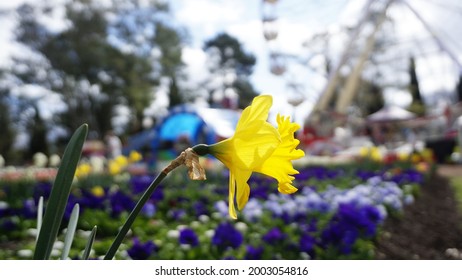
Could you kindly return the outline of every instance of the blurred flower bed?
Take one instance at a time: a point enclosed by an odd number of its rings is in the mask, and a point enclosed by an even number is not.
[[[199,182],[187,179],[186,170],[180,169],[172,173],[152,195],[117,254],[115,259],[374,259],[374,242],[381,233],[381,226],[386,217],[403,215],[404,206],[418,199],[421,184],[431,172],[431,158],[426,152],[405,157],[397,155],[379,156],[374,149],[369,149],[351,163],[321,166],[299,166],[295,184],[299,189],[294,195],[278,194],[276,181],[263,176],[252,176],[249,181],[251,192],[249,201],[244,209],[239,213],[237,222],[229,219],[227,202],[228,190],[228,174],[216,161],[206,160],[207,180]],[[80,204],[80,215],[77,232],[69,256],[78,259],[84,249],[86,239],[94,225],[99,226],[91,257],[101,258],[139,197],[153,180],[154,176],[139,164],[141,158],[138,154],[103,162],[85,160],[79,165],[62,226],[66,225],[74,204]],[[37,169],[48,171],[46,176],[20,176],[16,174],[43,174],[39,172],[8,173],[4,171],[0,179],[0,259],[31,259],[36,236],[37,204],[40,196],[48,197],[52,186],[53,168]],[[58,259],[64,234],[60,234],[51,255]]]

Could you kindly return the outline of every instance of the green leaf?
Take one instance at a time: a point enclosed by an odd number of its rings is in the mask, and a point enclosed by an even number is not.
[[[93,244],[93,243],[95,239],[97,228],[97,226],[94,226],[88,239],[84,252],[82,256],[82,259],[87,260],[89,260],[88,259],[90,255]]]
[[[77,129],[71,138],[65,151],[63,156],[61,165],[56,176],[47,205],[44,216],[42,225],[39,234],[34,254],[34,259],[49,259],[53,244],[57,236],[58,232],[64,213],[66,207],[77,165],[80,159],[82,149],[88,130],[88,125],[84,124]]]
[[[67,259],[70,250],[74,237],[75,231],[76,229],[79,216],[79,205],[77,202],[74,207],[71,214],[66,233],[64,242],[64,246],[62,251],[61,258],[63,260]]]
[[[37,210],[37,231],[36,242],[38,239],[38,237],[42,223],[43,213],[43,196],[40,196],[38,203]]]

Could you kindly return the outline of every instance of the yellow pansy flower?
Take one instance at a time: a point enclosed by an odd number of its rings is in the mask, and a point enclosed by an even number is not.
[[[381,161],[383,158],[383,156],[379,148],[377,147],[372,147],[370,153],[370,158],[375,161]]]
[[[112,175],[116,175],[120,173],[122,173],[121,172],[123,168],[118,162],[114,160],[110,160],[108,164],[108,169],[110,174]]]
[[[381,161],[383,157],[379,148],[374,146],[372,147],[361,147],[359,151],[360,156],[363,157],[368,158],[375,161]]]
[[[368,157],[370,153],[369,148],[370,147],[361,147],[359,151],[359,155],[362,157]]]
[[[120,167],[124,167],[128,165],[129,162],[128,161],[127,157],[123,156],[124,155],[121,155],[117,156],[114,160]]]
[[[250,106],[244,109],[236,127],[235,134],[229,138],[210,146],[205,146],[206,153],[210,153],[223,163],[230,170],[229,185],[229,215],[236,220],[235,200],[240,211],[249,200],[250,188],[247,182],[253,172],[258,172],[274,178],[278,181],[278,190],[282,193],[290,194],[298,190],[292,184],[293,176],[299,172],[293,168],[291,161],[303,157],[304,151],[296,149],[299,142],[294,136],[294,132],[301,126],[291,122],[288,117],[277,116],[277,129],[267,122],[269,110],[272,104],[272,97],[268,95],[262,95],[255,98]]]
[[[411,162],[413,163],[417,163],[421,161],[421,156],[419,154],[413,153],[411,156]]]
[[[433,150],[429,149],[430,148],[426,148],[421,152],[422,158],[427,162],[431,162],[429,163],[433,162],[434,158],[434,155]]]
[[[92,169],[90,164],[86,163],[83,163],[79,165],[78,166],[76,169],[75,176],[78,178],[82,178],[87,176],[91,173],[91,169]]]
[[[400,152],[398,154],[397,152],[398,159],[401,161],[405,161],[409,160],[409,155],[408,153]]]
[[[135,151],[131,151],[128,158],[128,161],[131,163],[137,162],[141,160],[142,159],[142,155],[139,152]]]
[[[99,185],[97,185],[92,187],[91,192],[94,196],[99,197],[103,197],[105,193],[104,188]]]

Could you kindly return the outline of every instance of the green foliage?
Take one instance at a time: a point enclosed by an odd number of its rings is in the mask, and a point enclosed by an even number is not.
[[[208,52],[210,60],[217,61],[217,64],[212,64],[209,70],[213,76],[225,76],[230,73],[236,73],[236,79],[230,84],[223,83],[219,88],[210,88],[208,89],[211,94],[216,91],[224,91],[228,88],[233,89],[239,96],[239,108],[244,108],[257,94],[257,93],[249,81],[249,76],[252,74],[256,59],[254,55],[248,52],[246,52],[240,42],[235,38],[225,33],[221,33],[211,39],[206,41],[203,48]],[[213,97],[210,96],[211,103],[213,103]]]
[[[211,48],[217,48],[219,51],[219,67],[222,68],[230,67],[235,68],[238,75],[250,75],[253,71],[253,67],[256,62],[255,56],[249,53],[245,52],[240,42],[235,38],[225,33],[221,33],[215,37],[205,42],[204,47],[205,51]]]
[[[361,90],[357,96],[354,101],[362,111],[363,116],[369,115],[383,108],[384,106],[383,90],[380,86],[373,82],[363,81],[362,84]]]
[[[46,137],[47,135],[47,129],[38,109],[35,105],[35,113],[33,121],[30,125],[29,129],[31,133],[30,136],[28,155],[28,158],[32,158],[34,154],[40,152],[48,154],[48,146]]]
[[[178,105],[180,105],[184,103],[184,99],[180,93],[180,91],[177,84],[177,78],[175,77],[171,77],[170,81],[169,92],[169,108],[172,108]]]
[[[60,227],[62,218],[66,207],[76,168],[80,158],[82,149],[88,130],[88,125],[82,125],[74,134],[69,143],[63,156],[62,163],[58,171],[46,208],[41,228],[39,234],[34,254],[34,259],[48,259],[50,256],[52,248]]]
[[[103,136],[108,130],[113,129],[111,119],[115,116],[118,105],[129,106],[131,119],[127,125],[118,129],[139,128],[143,117],[143,112],[155,97],[153,93],[161,78],[179,75],[183,66],[181,59],[181,51],[183,36],[179,30],[167,24],[165,19],[168,14],[168,4],[155,1],[122,0],[114,2],[109,5],[99,5],[97,0],[66,1],[65,6],[67,26],[61,30],[50,30],[37,19],[41,17],[52,17],[54,9],[60,9],[64,7],[36,4],[24,4],[17,9],[19,21],[16,37],[18,41],[27,45],[42,58],[15,58],[15,64],[25,67],[14,67],[5,70],[16,76],[21,84],[34,84],[60,94],[63,102],[69,107],[59,115],[54,116],[53,122],[73,131],[82,123],[88,123],[96,136]],[[154,50],[160,50],[156,55]]]

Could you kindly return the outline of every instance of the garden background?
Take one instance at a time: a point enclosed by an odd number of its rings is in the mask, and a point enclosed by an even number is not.
[[[295,135],[307,156],[293,163],[300,172],[293,183],[300,190],[290,195],[278,194],[276,182],[256,173],[250,178],[250,200],[234,221],[227,216],[228,172],[220,162],[208,157],[200,159],[208,175],[205,182],[188,181],[186,168],[173,171],[148,200],[116,255],[116,259],[461,259],[460,214],[461,192],[460,151],[462,100],[460,49],[456,41],[461,5],[456,1],[427,2],[378,0],[362,1],[254,1],[250,3],[197,1],[193,6],[189,1],[123,0],[112,1],[58,0],[53,1],[14,1],[0,6],[1,36],[5,46],[0,69],[0,259],[32,259],[40,221],[65,149],[73,132],[86,122],[89,129],[73,180],[68,203],[50,258],[86,258],[86,246],[95,224],[98,228],[89,258],[101,259],[139,197],[165,165],[187,147],[204,142],[208,144],[230,137],[242,109],[261,93],[272,94],[274,101],[268,122],[273,123],[278,112],[288,115],[302,127]],[[67,252],[66,234],[75,204],[79,215],[71,250]],[[110,150],[109,135],[116,143]]]

